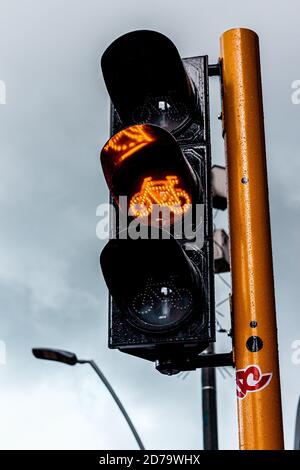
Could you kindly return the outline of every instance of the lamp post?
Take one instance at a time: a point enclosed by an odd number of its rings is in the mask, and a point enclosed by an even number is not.
[[[55,349],[45,348],[33,348],[32,352],[35,357],[39,359],[50,360],[63,363],[70,365],[81,364],[89,364],[94,370],[106,387],[110,393],[115,402],[119,408],[132,432],[138,445],[140,450],[145,450],[144,446],[130,418],[120,400],[112,387],[109,382],[95,362],[92,360],[78,359],[75,353],[67,351]]]

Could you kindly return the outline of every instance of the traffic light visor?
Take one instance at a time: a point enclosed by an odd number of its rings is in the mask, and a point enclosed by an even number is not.
[[[172,41],[162,34],[154,31],[142,30],[128,33],[118,38],[107,48],[102,57],[101,64],[103,75],[109,95],[124,126],[139,123],[150,123],[158,125],[172,132],[180,131],[188,124],[196,106],[194,92],[194,87],[186,72],[178,51]]]

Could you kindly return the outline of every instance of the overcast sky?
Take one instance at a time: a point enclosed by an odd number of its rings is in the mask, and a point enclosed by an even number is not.
[[[182,56],[208,55],[212,64],[218,59],[220,34],[231,27],[250,27],[260,35],[275,273],[286,447],[292,448],[297,401],[300,393],[300,366],[292,363],[292,342],[300,339],[299,239],[300,175],[299,135],[300,106],[291,102],[292,82],[300,78],[299,45],[300,41],[298,0],[281,1],[197,0],[174,1],[168,0],[0,0],[0,79],[6,84],[6,104],[0,104],[0,209],[1,219],[0,242],[0,339],[6,346],[6,364],[2,353],[0,364],[0,448],[91,448],[95,449],[136,448],[136,444],[116,406],[93,371],[86,365],[72,367],[35,360],[31,354],[31,347],[40,345],[73,350],[81,357],[94,358],[108,377],[120,396],[148,449],[196,449],[202,447],[200,372],[193,372],[185,379],[160,375],[151,363],[107,349],[107,292],[99,267],[99,255],[104,243],[96,238],[96,207],[107,200],[107,188],[100,170],[99,153],[108,136],[108,98],[98,65],[103,51],[118,36],[134,29],[152,29],[162,32],[174,41]],[[221,448],[237,448],[236,402],[233,379],[225,371],[225,380],[218,371],[218,405]],[[214,162],[221,163],[225,160],[219,120],[220,103],[217,82],[211,86],[211,112]],[[216,297],[221,301],[228,293],[227,287],[217,278]],[[229,349],[229,343],[222,337],[218,337],[218,351]],[[224,326],[228,326],[228,309],[223,305],[224,318],[218,317]],[[215,219],[219,227],[226,226],[226,217],[222,214]]]

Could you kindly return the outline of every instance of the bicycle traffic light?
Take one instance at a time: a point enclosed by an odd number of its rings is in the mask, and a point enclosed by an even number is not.
[[[152,214],[153,206],[164,206],[170,208],[171,223],[176,220],[176,216],[180,217],[190,209],[193,201],[199,202],[200,188],[200,182],[196,174],[185,157],[175,139],[169,132],[155,125],[145,124],[139,124],[121,130],[110,139],[104,147],[101,153],[101,161],[104,174],[113,198],[118,204],[120,195],[127,197],[127,211],[134,217],[139,217],[146,223]]]
[[[104,79],[112,102],[111,115],[111,137],[101,151],[101,162],[104,175],[110,191],[111,212],[110,227],[113,236],[102,251],[100,259],[103,275],[109,290],[109,347],[155,362],[157,368],[161,373],[172,374],[192,367],[193,361],[215,338],[213,267],[213,247],[210,140],[209,133],[208,80],[208,64],[206,55],[182,60],[174,44],[162,34],[151,31],[136,31],[122,36],[112,43],[104,53],[101,62]]]

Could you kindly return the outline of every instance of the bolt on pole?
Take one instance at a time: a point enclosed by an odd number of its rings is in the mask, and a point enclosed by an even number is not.
[[[259,49],[259,41],[256,33],[247,29],[233,29],[224,33],[221,38],[222,89],[223,105],[223,126],[227,158],[229,215],[231,246],[231,261],[233,296],[233,315],[234,353],[236,369],[240,449],[275,450],[283,449],[283,434],[277,336],[270,227],[264,128]]]

